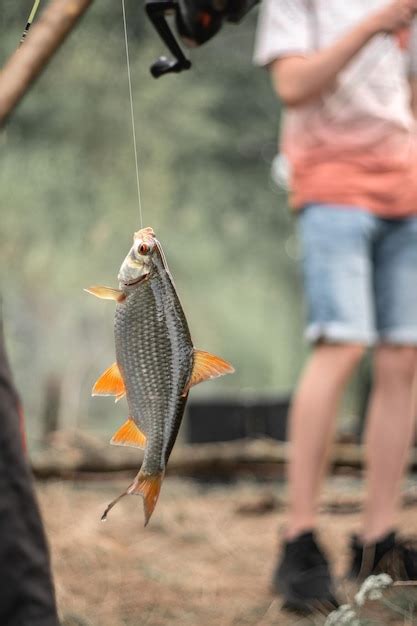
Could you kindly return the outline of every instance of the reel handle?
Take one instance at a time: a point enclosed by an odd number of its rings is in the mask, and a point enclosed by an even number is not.
[[[170,59],[164,56],[161,56],[151,65],[150,70],[151,73],[154,78],[158,78],[168,73],[178,73],[191,67],[191,62],[187,59],[181,64],[178,60]]]
[[[151,73],[154,78],[158,78],[168,73],[178,73],[184,70],[188,70],[191,66],[190,60],[186,58],[171,31],[166,19],[167,10],[175,13],[178,9],[178,2],[170,0],[147,0],[146,6],[146,12],[154,27],[175,58],[170,60],[166,57],[160,57],[150,68]]]

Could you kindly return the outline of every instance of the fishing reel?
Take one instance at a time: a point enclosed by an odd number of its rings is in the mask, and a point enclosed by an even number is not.
[[[168,15],[173,15],[176,29],[181,40],[187,47],[199,47],[218,33],[224,21],[238,23],[259,0],[146,0],[146,12],[154,27],[172,54],[174,58],[160,57],[150,68],[152,75],[156,78],[168,73],[178,73],[191,67],[191,62],[184,54],[175,37],[167,21]]]

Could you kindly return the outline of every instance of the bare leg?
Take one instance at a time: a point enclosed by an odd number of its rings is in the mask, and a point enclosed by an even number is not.
[[[328,448],[333,436],[335,419],[342,394],[348,380],[363,354],[364,349],[361,345],[339,344],[321,344],[315,348],[303,374],[294,398],[290,414],[290,432],[291,452],[288,470],[289,492],[289,513],[286,537],[289,541],[302,532],[313,528],[315,523],[317,496],[326,465]]]
[[[363,521],[362,540],[366,543],[371,543],[379,539],[394,528],[399,504],[400,486],[407,463],[409,450],[414,430],[413,382],[415,377],[417,358],[417,349],[412,347],[398,347],[385,345],[376,349],[374,360],[374,383],[368,415],[368,422],[365,438],[368,473],[367,477],[369,494]]]

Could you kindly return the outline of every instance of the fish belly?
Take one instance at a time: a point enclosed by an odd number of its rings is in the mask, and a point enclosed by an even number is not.
[[[141,284],[127,296],[124,302],[117,305],[115,319],[115,340],[117,361],[126,386],[126,393],[130,414],[147,436],[147,445],[141,471],[150,474],[156,474],[164,470],[181,422],[186,400],[183,396],[184,389],[190,377],[193,363],[193,347],[186,319],[174,287],[167,272],[162,272]]]

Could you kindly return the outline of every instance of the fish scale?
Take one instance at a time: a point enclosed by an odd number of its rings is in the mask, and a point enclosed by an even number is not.
[[[126,394],[131,416],[147,436],[148,443],[143,462],[142,469],[146,474],[164,470],[168,458],[166,454],[169,445],[170,435],[164,446],[166,430],[171,436],[172,426],[180,423],[185,403],[178,401],[191,375],[193,347],[187,323],[181,312],[180,304],[169,276],[165,269],[159,267],[157,272],[129,295],[124,302],[117,304],[114,327],[115,332],[116,357],[126,388]]]
[[[104,287],[90,287],[87,291],[100,298],[117,301],[114,325],[116,360],[98,379],[93,388],[93,395],[115,395],[117,401],[126,394],[129,410],[129,418],[110,439],[112,444],[145,448],[143,463],[136,477],[127,490],[109,504],[101,519],[106,519],[107,513],[125,495],[142,495],[144,504],[145,526],[150,519],[158,498],[167,463],[177,436],[190,388],[197,383],[235,371],[230,363],[212,354],[194,349],[187,322],[168,269],[163,251],[151,228],[145,228],[134,234],[133,244],[119,271],[119,289]]]

